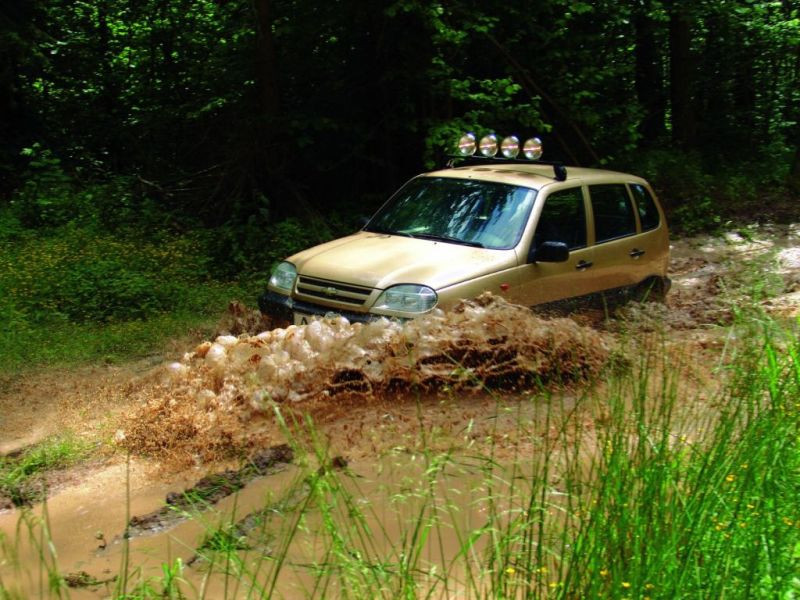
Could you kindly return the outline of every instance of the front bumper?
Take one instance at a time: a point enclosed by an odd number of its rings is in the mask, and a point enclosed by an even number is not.
[[[294,322],[294,313],[298,312],[308,315],[323,317],[329,314],[335,314],[345,317],[351,322],[359,322],[366,323],[382,316],[369,313],[359,313],[343,311],[294,299],[288,296],[267,290],[258,299],[258,305],[261,312],[276,319],[285,320],[291,323]]]

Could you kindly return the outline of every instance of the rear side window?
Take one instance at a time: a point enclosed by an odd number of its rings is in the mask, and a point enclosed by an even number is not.
[[[594,219],[596,239],[597,243],[634,234],[636,233],[636,223],[632,205],[625,184],[608,184],[589,186]]]
[[[534,238],[534,249],[546,241],[557,241],[566,243],[570,250],[586,246],[586,218],[582,191],[579,187],[554,192],[547,196],[536,230]]]
[[[651,230],[657,228],[660,222],[660,217],[654,201],[649,191],[645,186],[638,184],[629,184],[635,200],[643,231]]]

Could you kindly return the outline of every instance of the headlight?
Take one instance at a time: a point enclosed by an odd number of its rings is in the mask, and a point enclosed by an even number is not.
[[[295,266],[287,262],[280,262],[273,270],[268,284],[273,287],[290,293],[293,288],[297,273]]]
[[[435,291],[427,286],[407,284],[403,284],[387,288],[378,298],[373,308],[411,313],[422,313],[431,310],[436,304],[438,299]]]

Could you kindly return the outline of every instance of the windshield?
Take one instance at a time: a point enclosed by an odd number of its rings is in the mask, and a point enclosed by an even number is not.
[[[507,249],[517,246],[536,196],[536,191],[529,188],[484,181],[446,178],[421,177],[411,181],[396,193],[367,224],[365,231],[409,236],[494,249]]]

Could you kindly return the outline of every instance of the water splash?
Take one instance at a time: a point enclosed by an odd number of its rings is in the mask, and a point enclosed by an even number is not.
[[[183,449],[204,461],[245,449],[248,444],[265,443],[248,424],[254,417],[271,415],[275,403],[301,410],[313,400],[317,409],[353,397],[366,403],[390,394],[447,390],[479,392],[484,389],[522,390],[533,386],[562,384],[585,379],[598,371],[610,354],[604,338],[595,330],[578,325],[570,319],[543,319],[524,308],[487,293],[475,300],[462,302],[448,312],[436,311],[418,319],[403,323],[382,318],[367,324],[351,323],[339,316],[316,320],[306,326],[291,326],[251,335],[223,335],[201,344],[180,361],[162,367],[136,391],[146,402],[128,421],[116,440],[131,451],[157,456]]]

